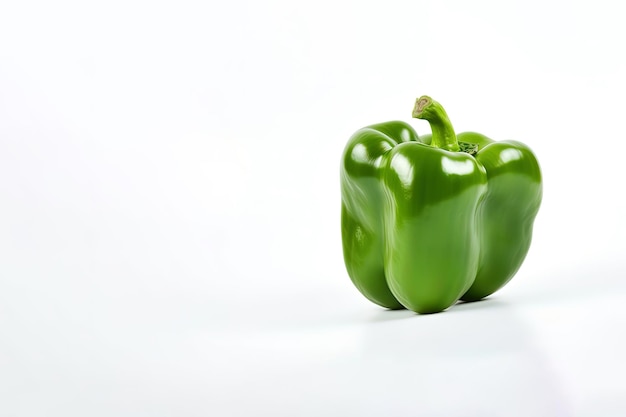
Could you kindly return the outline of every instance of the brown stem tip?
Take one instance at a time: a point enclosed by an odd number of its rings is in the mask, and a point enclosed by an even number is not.
[[[427,96],[422,96],[416,100],[415,106],[413,112],[413,117],[417,117],[418,115],[422,113],[423,109],[427,106],[432,102],[431,98]]]

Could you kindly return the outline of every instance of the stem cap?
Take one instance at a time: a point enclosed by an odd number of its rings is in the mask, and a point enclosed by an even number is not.
[[[430,106],[433,102],[432,98],[428,96],[424,95],[425,96],[422,96],[417,99],[413,110],[412,117],[422,119],[424,118],[424,112],[426,108]]]

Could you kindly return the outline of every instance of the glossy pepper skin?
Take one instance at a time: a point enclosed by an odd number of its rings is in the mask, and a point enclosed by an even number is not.
[[[533,223],[541,202],[542,194],[541,172],[535,156],[527,146],[515,141],[494,142],[483,135],[471,132],[462,133],[457,136],[443,107],[428,96],[417,99],[413,115],[430,123],[433,134],[420,137],[408,123],[395,121],[368,126],[356,132],[347,143],[342,157],[341,170],[342,211],[341,218],[344,261],[351,280],[363,295],[374,303],[390,309],[407,308],[418,313],[432,313],[444,310],[459,300],[472,301],[481,299],[493,293],[509,281],[521,266],[530,246]]]

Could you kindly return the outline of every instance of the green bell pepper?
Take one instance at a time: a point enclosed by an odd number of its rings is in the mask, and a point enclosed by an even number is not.
[[[459,300],[470,301],[480,300],[504,286],[518,270],[527,254],[531,241],[533,223],[542,199],[542,183],[540,167],[532,151],[525,145],[516,141],[494,142],[482,134],[471,132],[456,134],[443,107],[428,96],[422,96],[417,100],[412,116],[429,122],[433,134],[419,137],[413,128],[405,122],[395,121],[372,125],[358,130],[349,140],[343,153],[341,167],[341,223],[344,260],[350,278],[360,292],[371,301],[389,309],[407,308],[418,313],[431,313],[443,311]]]

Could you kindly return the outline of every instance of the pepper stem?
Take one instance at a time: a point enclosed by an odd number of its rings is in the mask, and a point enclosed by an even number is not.
[[[453,127],[445,110],[441,105],[428,96],[422,96],[416,100],[412,116],[416,118],[428,121],[431,127],[432,133],[432,140],[431,144],[436,147],[450,151],[459,151],[460,149]]]

